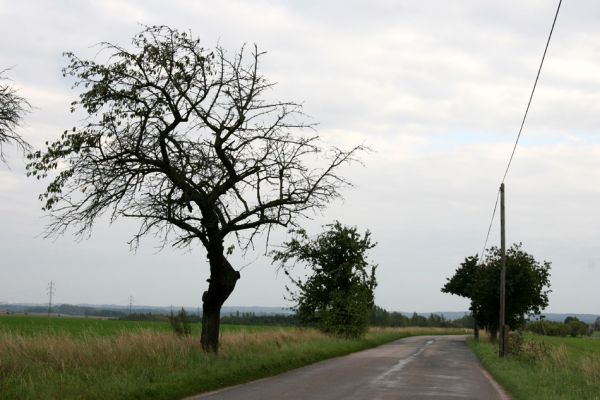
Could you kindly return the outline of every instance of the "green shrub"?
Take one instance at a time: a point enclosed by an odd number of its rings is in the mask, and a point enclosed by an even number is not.
[[[191,323],[189,317],[184,308],[180,308],[182,309],[175,315],[171,314],[169,318],[170,325],[175,333],[180,336],[191,336],[192,331]]]

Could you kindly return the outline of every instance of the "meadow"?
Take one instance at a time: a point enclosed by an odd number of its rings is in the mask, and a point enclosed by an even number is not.
[[[351,340],[327,336],[315,330],[291,327],[236,326],[222,325],[220,355],[216,357],[202,352],[196,326],[193,336],[179,337],[171,332],[167,322],[139,322],[74,318],[56,318],[13,316],[1,316],[0,321],[0,392],[5,399],[176,399],[272,375],[325,359],[346,354],[382,344],[399,338],[416,335],[466,333],[461,329],[423,328],[373,328],[363,339]]]
[[[469,339],[468,344],[478,356],[484,366],[514,399],[541,400],[555,399],[560,400],[575,399],[600,400],[600,340],[596,338],[549,337],[526,333],[520,354],[510,355],[503,359],[497,358],[497,344],[491,343],[485,339],[478,342]]]
[[[167,321],[135,321],[78,317],[55,317],[15,315],[0,316],[0,332],[6,332],[26,336],[43,334],[56,335],[67,335],[75,337],[90,336],[111,336],[122,333],[149,330],[155,332],[171,332],[172,329]],[[223,325],[223,331],[234,331],[246,328],[236,325]],[[192,335],[199,335],[200,329],[200,324],[192,324]],[[251,326],[246,329],[254,331],[268,329],[268,326]]]

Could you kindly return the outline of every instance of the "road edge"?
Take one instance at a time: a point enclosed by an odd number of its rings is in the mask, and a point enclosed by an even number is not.
[[[506,391],[493,377],[484,367],[481,363],[478,357],[479,367],[482,373],[494,388],[497,391],[499,400],[512,400],[512,396],[511,398]]]

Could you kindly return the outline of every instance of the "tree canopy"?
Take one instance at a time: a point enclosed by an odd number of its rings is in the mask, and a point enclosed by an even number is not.
[[[274,262],[278,262],[286,274],[291,277],[290,271],[296,262],[304,263],[310,270],[310,275],[304,280],[291,278],[297,289],[287,289],[291,299],[295,304],[296,315],[301,322],[317,325],[321,330],[338,335],[353,337],[359,336],[366,331],[374,304],[374,290],[376,286],[375,270],[376,266],[368,262],[366,252],[377,245],[371,241],[371,233],[367,230],[362,236],[356,227],[347,227],[337,222],[326,226],[326,230],[314,239],[310,239],[303,229],[293,231],[294,237],[283,245],[283,249],[274,252]]]
[[[13,86],[8,83],[8,79],[5,76],[6,70],[0,71],[0,161],[6,161],[4,155],[3,146],[8,143],[16,145],[20,149],[25,152],[29,149],[29,145],[16,130],[22,122],[23,115],[29,111],[30,106],[26,99],[18,94],[17,90]]]
[[[164,244],[187,247],[199,241],[206,249],[210,268],[209,288],[203,295],[202,345],[206,350],[217,352],[220,309],[233,290],[240,275],[226,259],[234,247],[225,248],[225,239],[231,235],[244,251],[253,245],[254,236],[275,226],[294,226],[296,219],[340,196],[339,190],[350,183],[337,174],[338,167],[353,160],[362,147],[358,146],[347,151],[324,147],[310,125],[303,122],[302,106],[298,103],[274,100],[270,91],[273,86],[258,70],[263,54],[254,46],[250,51],[245,47],[231,56],[222,48],[207,49],[191,34],[162,26],[150,26],[133,38],[131,48],[103,42],[101,55],[107,55],[104,62],[81,59],[71,52],[66,53],[69,62],[63,73],[75,80],[74,88],[84,89],[71,109],[82,109],[89,116],[83,124],[67,130],[44,150],[31,153],[27,174],[45,178],[50,172],[54,177],[40,197],[52,219],[47,235],[60,234],[72,227],[78,235],[88,235],[97,219],[107,212],[112,221],[122,216],[139,220],[139,229],[130,243],[137,247],[140,238],[150,233],[160,236]]]
[[[499,324],[501,250],[493,246],[488,252],[485,261],[479,266],[477,256],[467,257],[464,261],[442,288],[442,292],[452,294],[471,299],[470,309],[478,325],[489,330],[495,337]],[[506,251],[506,324],[512,328],[520,327],[524,324],[526,315],[539,314],[548,304],[550,268],[550,261],[539,262],[531,255],[522,250],[522,244],[515,244]]]

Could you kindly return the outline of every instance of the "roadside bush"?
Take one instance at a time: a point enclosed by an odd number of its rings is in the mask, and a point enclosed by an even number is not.
[[[526,330],[542,335],[549,336],[556,336],[563,337],[570,336],[574,337],[588,335],[591,333],[588,325],[574,317],[568,317],[564,323],[552,321],[544,321],[542,320],[529,322],[526,327]]]
[[[169,317],[169,321],[172,328],[175,333],[180,336],[190,336],[192,332],[191,323],[189,317],[184,308],[180,308],[182,309],[175,315],[171,314]]]
[[[530,331],[537,334],[548,336],[557,336],[564,337],[570,334],[570,331],[568,326],[562,323],[553,321],[546,321],[540,320],[538,321],[529,322],[526,327],[526,330]]]
[[[529,338],[520,331],[510,331],[507,336],[506,341],[506,346],[505,350],[507,355],[516,356],[523,359],[532,360],[541,360],[547,357],[550,352],[548,346],[543,342]]]
[[[510,331],[506,339],[505,348],[506,354],[511,355],[517,355],[521,353],[523,347],[524,341],[522,333],[518,331]]]

